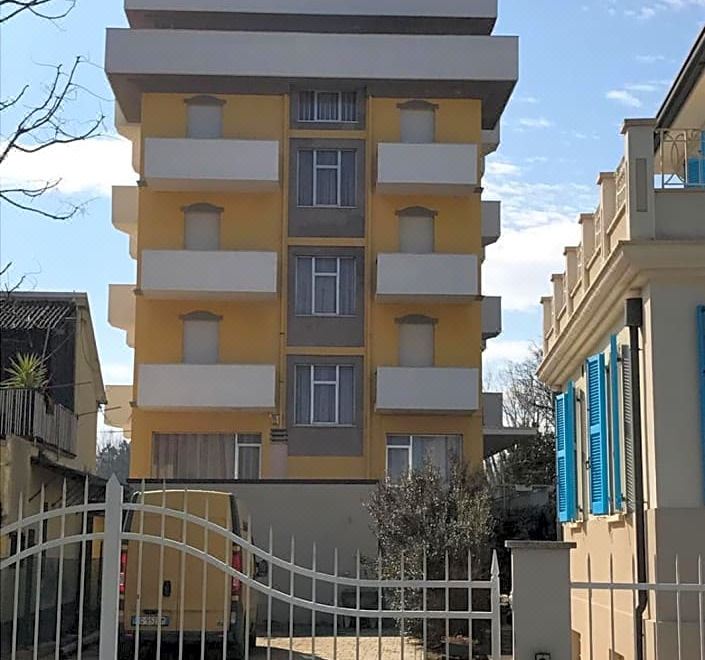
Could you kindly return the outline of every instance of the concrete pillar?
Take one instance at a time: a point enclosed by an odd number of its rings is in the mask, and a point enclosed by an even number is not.
[[[575,547],[575,543],[544,541],[508,541],[504,544],[511,552],[513,632],[514,638],[514,660],[566,660],[572,658],[571,643],[570,550]]]
[[[627,210],[629,218],[628,226],[629,230],[628,239],[655,239],[655,224],[656,220],[655,207],[654,172],[654,141],[655,119],[626,119],[623,125],[622,132],[625,137],[625,159],[627,167]]]

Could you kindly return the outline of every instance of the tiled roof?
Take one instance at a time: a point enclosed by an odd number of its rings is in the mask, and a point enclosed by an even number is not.
[[[0,329],[7,330],[53,329],[75,310],[75,303],[70,300],[50,300],[38,298],[16,297],[11,294],[0,296]]]

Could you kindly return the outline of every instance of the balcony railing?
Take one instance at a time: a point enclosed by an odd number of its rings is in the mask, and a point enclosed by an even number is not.
[[[14,435],[39,442],[71,454],[76,454],[77,417],[69,409],[52,401],[50,397],[34,390],[22,389],[0,389],[0,436]]]
[[[698,188],[705,189],[705,130],[699,129],[658,129],[655,134],[655,138],[657,147],[655,167],[657,188]]]

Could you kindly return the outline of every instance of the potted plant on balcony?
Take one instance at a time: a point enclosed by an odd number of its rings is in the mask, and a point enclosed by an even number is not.
[[[8,375],[0,384],[2,390],[10,390],[4,395],[12,398],[8,405],[3,406],[3,418],[6,413],[10,419],[0,419],[1,427],[20,435],[32,436],[35,405],[35,393],[41,393],[44,397],[46,406],[50,405],[50,400],[46,395],[46,390],[49,380],[48,373],[44,359],[35,353],[18,353],[15,357],[10,359],[10,366],[5,369]]]

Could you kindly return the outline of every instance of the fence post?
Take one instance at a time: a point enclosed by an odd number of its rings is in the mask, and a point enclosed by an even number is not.
[[[513,635],[514,660],[533,660],[539,657],[554,660],[564,660],[572,657],[571,644],[570,549],[575,547],[575,543],[544,541],[506,541],[505,546],[511,550]]]
[[[114,473],[107,484],[105,506],[105,526],[103,546],[103,566],[102,573],[99,660],[116,660],[118,647],[118,617],[119,595],[120,545],[123,489]]]

